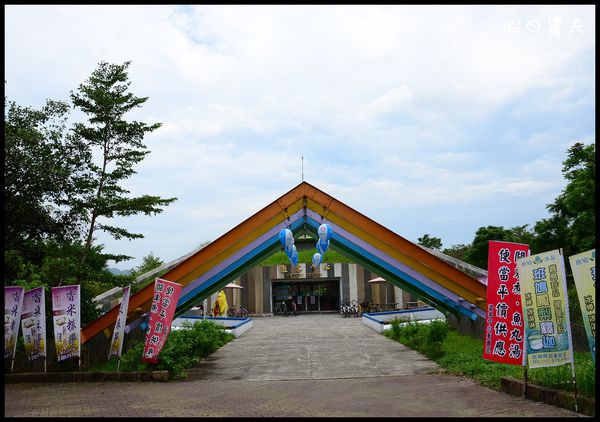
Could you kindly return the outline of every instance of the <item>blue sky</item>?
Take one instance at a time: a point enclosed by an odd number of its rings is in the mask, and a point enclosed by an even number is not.
[[[248,6],[121,6],[117,5],[43,6],[5,5],[5,95],[21,106],[40,107],[46,99],[63,100],[88,78],[101,60],[118,64],[128,61],[132,93],[150,98],[144,106],[126,117],[150,123],[161,122],[164,126],[144,138],[151,152],[136,169],[137,173],[124,183],[133,195],[148,194],[180,198],[157,216],[134,216],[117,220],[117,225],[145,235],[145,239],[116,241],[98,232],[96,243],[105,244],[105,252],[132,255],[135,259],[110,266],[126,269],[139,265],[150,252],[167,263],[218,237],[300,183],[302,156],[305,180],[414,243],[424,234],[441,238],[444,247],[471,242],[478,227],[490,225],[509,227],[533,223],[549,216],[546,208],[566,186],[561,171],[567,149],[576,142],[595,143],[595,6],[314,6],[310,5]]]

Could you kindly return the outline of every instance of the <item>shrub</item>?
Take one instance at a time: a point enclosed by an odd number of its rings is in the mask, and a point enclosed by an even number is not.
[[[442,345],[448,334],[448,323],[444,320],[435,320],[428,323],[422,323],[410,321],[394,320],[391,324],[391,329],[386,332],[386,336],[398,341],[410,348],[414,349],[433,359],[436,359],[444,355]]]
[[[183,323],[183,329],[170,332],[166,342],[159,355],[159,362],[155,365],[149,364],[142,361],[144,343],[137,344],[121,356],[120,370],[125,372],[134,371],[168,370],[170,378],[185,377],[185,369],[193,367],[199,363],[201,359],[212,353],[234,338],[232,334],[226,332],[224,327],[207,320],[190,323]],[[102,364],[102,368],[107,368],[106,364]],[[114,368],[113,364],[107,366],[110,368]]]

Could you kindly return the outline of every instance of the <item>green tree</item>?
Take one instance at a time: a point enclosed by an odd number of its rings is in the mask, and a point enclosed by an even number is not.
[[[69,107],[66,103],[48,100],[43,108],[38,110],[28,107],[22,107],[5,98],[5,121],[4,202],[5,251],[11,251],[12,256],[18,253],[26,260],[32,260],[40,265],[43,256],[41,243],[46,240],[71,241],[78,238],[81,221],[69,208],[64,206],[76,193],[75,177],[85,157],[85,153],[75,139],[69,136],[66,130],[66,123]]]
[[[547,251],[563,248],[568,235],[568,221],[559,215],[554,215],[549,218],[537,221],[534,226],[534,236],[530,245],[531,253],[535,254]]]
[[[441,238],[435,237],[430,237],[429,234],[424,234],[423,237],[418,238],[418,244],[434,250],[441,250],[442,246],[442,242]]]
[[[456,258],[460,260],[465,261],[465,255],[470,248],[470,245],[460,244],[456,244],[458,245],[452,245],[451,247],[443,249],[442,253],[449,256]]]
[[[487,269],[489,242],[489,240],[506,241],[512,241],[512,231],[500,226],[488,226],[486,227],[481,227],[476,231],[474,239],[470,247],[464,256],[464,260],[469,263],[483,269]]]
[[[147,124],[142,122],[125,120],[123,115],[137,107],[141,107],[149,97],[137,97],[128,91],[131,83],[128,78],[129,61],[121,65],[111,64],[102,61],[86,82],[80,85],[77,92],[71,92],[71,99],[75,107],[81,109],[89,118],[88,124],[76,123],[74,127],[74,134],[86,144],[90,150],[100,155],[99,164],[94,163],[90,154],[85,164],[85,177],[80,177],[80,185],[85,193],[73,205],[77,211],[83,215],[88,225],[85,237],[85,251],[91,250],[94,232],[98,230],[105,231],[116,239],[126,238],[130,239],[143,238],[143,234],[132,233],[123,228],[110,225],[104,222],[118,216],[127,216],[142,213],[150,215],[162,212],[162,207],[167,206],[178,198],[164,199],[158,196],[145,195],[136,197],[126,197],[130,192],[120,184],[135,173],[133,167],[145,158],[149,152],[143,142],[144,135],[161,127],[161,123]],[[80,257],[83,264],[88,256],[86,252]],[[120,255],[114,261],[132,258]]]
[[[595,198],[596,194],[595,183],[595,144],[586,145],[577,141],[567,152],[567,157],[563,164],[562,172],[568,184],[553,203],[546,207],[554,217],[548,221],[557,225],[555,231],[557,235],[566,235],[562,240],[565,257],[576,253],[594,248],[595,244]],[[538,229],[544,230],[543,223]]]
[[[141,265],[135,268],[131,272],[132,277],[137,277],[155,269],[163,265],[165,263],[159,258],[154,256],[153,252],[150,252],[150,254],[144,257]]]

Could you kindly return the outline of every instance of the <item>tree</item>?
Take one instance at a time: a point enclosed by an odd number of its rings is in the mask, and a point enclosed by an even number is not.
[[[475,236],[470,248],[466,252],[464,256],[464,260],[469,263],[483,269],[487,269],[488,253],[489,248],[488,243],[489,240],[505,241],[512,241],[511,230],[508,230],[500,226],[489,226],[485,227],[481,227],[476,231]]]
[[[441,250],[442,246],[442,242],[440,238],[434,237],[430,237],[429,234],[424,234],[424,236],[417,239],[418,240],[418,244],[434,250]]]
[[[150,254],[144,257],[141,265],[133,269],[131,273],[132,277],[137,277],[148,272],[153,270],[163,265],[165,263],[161,259],[154,256],[153,252],[150,252]]]
[[[47,240],[64,241],[72,241],[78,238],[82,220],[69,208],[63,205],[76,194],[75,176],[85,158],[85,152],[73,137],[66,132],[66,123],[69,107],[66,103],[48,100],[40,110],[20,106],[5,98],[5,114],[4,129],[5,135],[4,188],[4,204],[5,250],[21,254],[24,259],[40,263],[42,258],[40,243]]]
[[[577,141],[567,152],[567,157],[563,164],[562,172],[568,184],[553,203],[548,205],[547,209],[553,214],[553,218],[545,223],[556,223],[557,226],[555,230],[557,235],[566,235],[562,240],[565,257],[576,253],[594,248],[595,244],[595,148],[594,144],[586,145]],[[546,225],[541,224],[539,230],[545,229]],[[548,229],[542,233],[548,234]]]
[[[449,248],[445,248],[442,252],[446,255],[456,258],[460,260],[465,261],[464,257],[467,252],[470,248],[470,245],[458,244],[457,245],[453,245]]]
[[[74,135],[86,143],[89,150],[99,154],[100,160],[98,165],[94,163],[90,154],[85,164],[85,175],[80,178],[80,186],[84,193],[73,205],[77,211],[83,215],[88,225],[85,237],[85,250],[89,251],[92,246],[94,231],[103,230],[118,240],[124,237],[129,239],[143,238],[142,234],[132,233],[123,228],[109,225],[101,221],[102,218],[109,220],[117,216],[127,216],[142,213],[150,215],[162,212],[162,207],[167,206],[178,198],[164,199],[158,196],[145,195],[137,197],[126,197],[130,192],[119,184],[134,174],[133,166],[142,161],[149,152],[143,142],[144,135],[161,127],[160,122],[149,125],[141,122],[124,120],[124,115],[136,107],[141,107],[149,97],[137,97],[128,91],[130,84],[127,71],[130,61],[120,65],[102,62],[86,82],[80,85],[77,93],[71,92],[71,98],[74,105],[89,116],[88,126],[78,122],[74,126]],[[115,256],[115,261],[132,258],[123,255]],[[88,253],[84,253],[81,258],[81,264],[85,262]]]

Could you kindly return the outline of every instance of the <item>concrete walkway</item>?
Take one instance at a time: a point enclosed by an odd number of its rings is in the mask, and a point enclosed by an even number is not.
[[[408,417],[509,416],[550,417],[583,416],[568,410],[526,400],[480,386],[465,378],[442,374],[434,362],[363,325],[360,319],[345,319],[336,314],[254,318],[252,329],[219,350],[189,372],[188,380],[165,383],[143,382],[37,384],[5,384],[5,416],[34,416],[51,417],[74,416],[172,416],[176,417],[205,416],[247,416],[251,417],[300,416],[320,417],[335,416],[379,417],[384,416]]]

